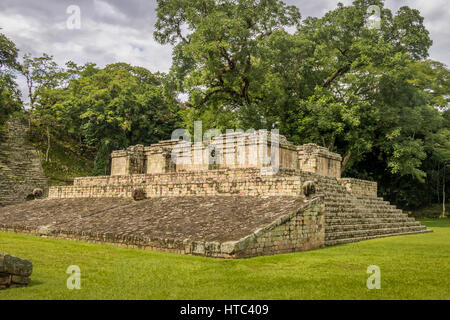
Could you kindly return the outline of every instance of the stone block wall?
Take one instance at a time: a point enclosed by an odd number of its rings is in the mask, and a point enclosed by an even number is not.
[[[128,175],[129,167],[128,162],[129,164],[127,152],[124,150],[116,150],[118,151],[113,151],[111,155],[111,176],[113,176]]]
[[[146,172],[146,160],[144,154],[144,147],[141,145],[137,145],[128,148],[127,150],[123,150],[115,151],[111,154],[112,161],[111,162],[111,175],[124,175],[141,174]]]
[[[112,198],[116,197],[125,198],[131,198],[134,188],[143,188],[147,198],[156,197],[181,196],[236,195],[250,195],[273,196],[283,195],[296,196],[301,193],[301,179],[298,177],[257,177],[255,178],[247,178],[224,180],[206,180],[208,179],[181,182],[177,181],[160,182],[140,184],[94,185],[90,186],[67,186],[51,187],[49,193],[49,198],[55,199],[60,198]]]
[[[351,178],[342,178],[340,179],[339,180],[340,184],[349,192],[353,194],[373,197],[377,197],[377,183],[375,182],[357,179]]]
[[[235,255],[240,258],[251,257],[261,255],[268,255],[308,250],[325,246],[325,206],[322,198],[316,198],[309,202],[307,206],[280,219],[240,241],[235,246]]]
[[[190,172],[159,174],[148,174],[138,175],[77,178],[72,186],[66,186],[50,187],[49,198],[55,199],[68,198],[131,198],[134,189],[141,188],[145,191],[147,197],[188,196],[199,196],[218,195],[227,196],[231,195],[270,196],[298,196],[302,194],[302,183],[311,179],[315,180],[322,179],[317,174],[292,170],[282,170],[275,175],[261,176],[261,170],[254,169],[222,169],[197,172]]]
[[[11,288],[20,287],[28,285],[30,281],[30,276],[32,273],[33,266],[31,261],[26,260],[22,259],[6,254],[0,253],[0,289],[4,289]]]
[[[306,144],[301,146],[297,147],[298,154],[299,170],[317,173],[318,174],[324,176],[336,178],[340,178],[341,174],[341,164],[342,158],[339,154],[331,152],[327,149],[319,146],[315,144]]]
[[[317,173],[321,175],[332,177],[340,177],[340,155],[336,154],[314,144],[309,144],[298,147],[290,143],[283,135],[274,135],[261,131],[250,133],[229,133],[216,137],[211,140],[196,143],[184,142],[180,140],[166,140],[146,147],[138,146],[130,147],[125,150],[114,151],[111,155],[112,159],[111,176],[145,173],[150,173],[154,174],[171,172],[200,171],[219,169],[229,169],[262,168],[273,167],[290,170],[300,170]]]

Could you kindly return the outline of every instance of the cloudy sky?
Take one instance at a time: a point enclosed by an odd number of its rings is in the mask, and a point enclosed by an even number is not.
[[[100,66],[120,61],[145,67],[154,72],[159,71],[167,72],[171,63],[171,46],[162,46],[153,40],[153,26],[156,20],[155,9],[157,0],[47,0],[43,1],[27,0],[0,0],[0,31],[16,43],[22,54],[42,55],[43,52],[53,55],[56,61],[61,64],[71,60],[77,63],[94,62]],[[434,44],[431,50],[431,58],[450,65],[450,7],[447,0],[386,0],[385,5],[394,11],[404,5],[419,9],[425,19],[425,24],[431,34]],[[295,5],[299,8],[303,18],[310,16],[321,16],[327,11],[336,7],[338,0],[285,0],[287,4]],[[73,12],[69,8],[73,4],[80,8],[81,25],[79,29],[68,29],[67,22]],[[345,4],[350,4],[352,0],[340,0]],[[72,26],[77,20],[70,20]]]

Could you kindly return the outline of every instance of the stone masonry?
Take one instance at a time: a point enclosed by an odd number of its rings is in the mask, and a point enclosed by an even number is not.
[[[109,243],[131,247],[221,258],[244,258],[262,255],[292,252],[388,236],[431,232],[418,222],[377,196],[377,182],[340,177],[340,156],[314,144],[294,146],[282,136],[269,135],[266,140],[261,140],[262,132],[249,134],[227,134],[197,145],[175,140],[164,141],[148,147],[136,146],[112,153],[112,168],[110,176],[76,178],[73,186],[50,187],[48,199],[0,209],[0,231],[17,232],[67,239]],[[144,200],[134,201],[133,196],[138,190]],[[278,166],[266,161],[268,155]],[[223,140],[230,142],[223,146]]]
[[[30,281],[30,276],[32,273],[33,266],[31,261],[19,258],[6,254],[0,253],[0,290],[3,289],[20,287],[28,285]]]
[[[47,181],[40,162],[40,158],[36,150],[27,143],[25,135],[27,128],[26,124],[16,120],[7,123],[7,132],[0,135],[0,207],[5,205],[14,204],[26,201],[27,197],[33,192],[33,190],[38,188],[43,190],[45,195],[47,192]]]

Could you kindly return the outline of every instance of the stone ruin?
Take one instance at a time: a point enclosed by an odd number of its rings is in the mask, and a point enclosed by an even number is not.
[[[72,186],[51,187],[47,199],[0,209],[0,231],[21,232],[66,239],[81,240],[177,253],[226,258],[241,258],[298,251],[388,236],[423,233],[431,231],[395,207],[377,196],[377,182],[341,177],[341,156],[315,144],[295,146],[282,136],[258,131],[251,133],[228,133],[204,142],[193,144],[178,140],[168,140],[145,147],[140,145],[112,152],[111,176],[76,178]]]
[[[30,282],[30,277],[32,273],[33,266],[31,261],[19,258],[6,254],[0,253],[0,290],[4,289],[22,287],[28,285]]]
[[[38,199],[47,195],[47,180],[40,161],[39,152],[27,141],[26,132],[29,130],[27,124],[19,120],[7,122],[7,130],[4,134],[0,134],[0,207],[19,203],[30,200]]]

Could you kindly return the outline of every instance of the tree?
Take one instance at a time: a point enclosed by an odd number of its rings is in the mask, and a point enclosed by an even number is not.
[[[442,165],[443,170],[442,187],[442,211],[441,218],[446,218],[446,212],[445,208],[446,202],[446,169],[450,169],[450,128],[443,128],[436,134],[435,155],[436,157]]]
[[[237,127],[270,129],[276,127],[295,144],[315,142],[343,155],[342,174],[381,181],[380,191],[392,194],[398,191],[397,203],[412,204],[403,200],[407,192],[404,186],[410,186],[419,192],[426,180],[434,147],[430,142],[442,126],[442,110],[448,106],[448,70],[442,63],[426,60],[432,42],[419,11],[403,6],[395,14],[383,6],[383,1],[356,0],[349,6],[338,4],[337,8],[318,18],[309,17],[301,22],[298,10],[279,1],[230,0],[226,1],[162,1],[158,2],[158,19],[154,36],[161,43],[175,44],[170,78],[180,91],[189,93],[189,98],[182,111],[185,126],[189,126],[192,120],[202,119],[206,126],[213,126],[220,129]],[[369,5],[377,5],[381,10],[381,29],[371,29],[367,27]],[[287,32],[287,27],[297,27],[294,33]]]
[[[61,71],[51,55],[45,53],[40,57],[33,57],[29,54],[25,54],[23,58],[22,73],[26,79],[28,90],[29,106],[32,112],[34,109],[36,100],[39,95],[39,90],[46,88],[54,88],[58,86],[58,79]]]
[[[9,69],[18,70],[19,66],[17,59],[18,55],[18,50],[13,42],[4,35],[0,33],[0,69],[4,72]]]
[[[54,113],[52,112],[51,107],[58,100],[58,96],[54,94],[55,89],[62,88],[66,74],[62,68],[60,68],[50,55],[45,53],[40,57],[33,57],[29,54],[24,55],[22,67],[22,73],[26,79],[28,89],[29,107],[30,118],[29,123],[31,128],[31,122],[35,116],[36,123],[45,127],[45,132],[47,139],[47,147],[44,161],[48,162],[51,145],[51,127],[55,128],[57,124]]]
[[[133,67],[123,62],[106,66],[103,70],[90,65],[85,67],[78,78],[71,80],[67,89],[60,92],[63,98],[55,104],[53,108],[59,119],[65,119],[65,123],[69,126],[78,125],[84,142],[98,150],[93,174],[106,174],[109,164],[109,155],[112,150],[128,147],[128,145],[157,143],[160,139],[169,139],[177,121],[177,103],[173,93],[164,86],[165,74],[153,74],[149,71],[140,67]]]
[[[173,66],[171,72],[172,77],[178,84],[180,91],[189,93],[191,112],[195,114],[197,110],[219,115],[230,114],[244,106],[251,108],[252,104],[259,99],[259,94],[255,89],[261,86],[261,79],[262,71],[257,60],[258,54],[258,44],[277,30],[290,26],[295,26],[299,23],[300,15],[297,8],[275,0],[211,0],[207,1],[159,0],[157,11],[158,19],[155,26],[156,30],[154,34],[156,40],[161,44],[170,43],[175,44]],[[225,115],[226,120],[234,117]]]
[[[20,93],[16,83],[14,73],[18,68],[17,55],[18,57],[18,51],[14,43],[4,35],[0,33],[0,124],[4,123],[12,113],[19,111],[21,107]]]

